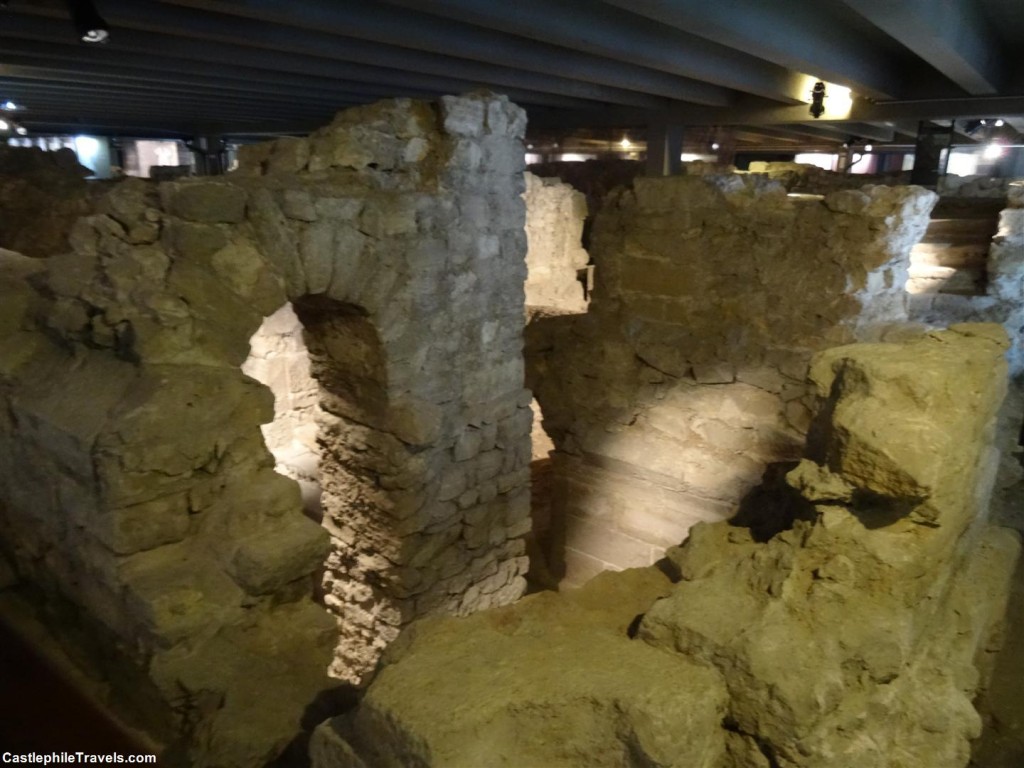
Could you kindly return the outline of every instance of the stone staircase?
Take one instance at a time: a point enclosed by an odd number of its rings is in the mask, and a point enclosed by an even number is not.
[[[929,294],[984,295],[986,291],[988,254],[992,238],[998,230],[999,214],[1006,204],[1003,198],[987,199],[942,198],[932,213],[931,220],[922,241],[912,249],[907,291],[912,294]]]

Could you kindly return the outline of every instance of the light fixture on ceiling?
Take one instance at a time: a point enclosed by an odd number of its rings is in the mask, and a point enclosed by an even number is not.
[[[0,109],[7,111],[16,111],[22,108],[13,101],[8,99],[3,102],[0,106]]]
[[[20,136],[24,136],[28,134],[28,130],[23,126],[15,126],[15,133]]]
[[[632,147],[632,143],[628,137],[629,136],[624,136],[619,143],[622,149],[628,149]]]
[[[0,131],[5,132],[11,129],[11,123],[4,119],[0,118]]]
[[[81,40],[88,43],[106,43],[109,39],[109,27],[97,10],[92,0],[68,0],[68,6],[75,29]]]
[[[826,89],[824,81],[817,81],[814,85],[811,92],[811,103],[809,109],[811,116],[816,119],[821,117],[825,111],[824,100],[826,96]]]
[[[717,142],[713,142],[711,145],[711,150],[716,151],[720,149],[720,144]]]
[[[1001,127],[1005,125],[1005,121],[1002,119],[996,119],[994,123],[995,128],[996,127]]]
[[[989,160],[993,160],[997,159],[1003,155],[1004,148],[1001,144],[993,142],[987,145],[983,151],[983,157]]]
[[[873,145],[871,144],[866,144],[864,147],[864,152],[869,153],[873,151]]]

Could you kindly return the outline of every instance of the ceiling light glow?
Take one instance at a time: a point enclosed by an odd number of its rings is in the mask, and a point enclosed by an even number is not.
[[[713,142],[711,146],[712,150],[716,151],[720,148],[720,144],[717,142]]]
[[[996,119],[994,123],[995,127],[1002,127],[1005,123],[1006,122],[1002,119]]]
[[[0,119],[0,131],[6,131],[10,129],[10,124],[7,120]]]
[[[620,146],[624,149],[629,149],[632,145],[632,143],[627,136],[624,136],[620,142]]]
[[[869,153],[873,151],[873,145],[871,144],[866,144],[864,148],[865,152]]]
[[[985,147],[983,152],[983,156],[985,159],[992,160],[997,159],[1003,155],[1004,149],[1002,145],[993,142]]]

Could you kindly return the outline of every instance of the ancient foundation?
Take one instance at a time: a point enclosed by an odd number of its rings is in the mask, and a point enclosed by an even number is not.
[[[911,246],[922,236],[935,195],[921,188],[875,187],[837,192],[819,201],[790,199],[782,186],[759,177],[733,175],[642,179],[607,199],[594,225],[591,250],[597,283],[587,315],[541,318],[529,324],[527,339],[528,381],[543,410],[545,431],[553,438],[552,534],[547,543],[550,569],[576,585],[604,569],[649,565],[685,537],[692,524],[727,518],[776,463],[797,459],[808,426],[813,395],[806,385],[807,365],[814,351],[860,339],[878,338],[907,322],[905,284]]]
[[[512,606],[460,619],[419,622],[388,654],[387,664],[356,711],[318,728],[312,746],[314,768],[505,765],[670,766],[674,768],[964,767],[982,722],[972,706],[1004,611],[1010,577],[1021,546],[1016,535],[985,522],[996,456],[993,441],[996,414],[1006,386],[1005,335],[997,325],[967,325],[897,344],[858,344],[834,348],[814,356],[809,369],[815,412],[804,456],[777,486],[729,522],[700,523],[661,567],[602,574],[579,590],[534,595]]]
[[[524,591],[524,537],[529,524],[530,393],[523,388],[522,338],[525,255],[521,110],[500,97],[445,98],[437,105],[402,100],[348,111],[307,139],[284,139],[246,149],[239,172],[220,180],[114,184],[68,232],[69,249],[38,259],[4,253],[0,345],[0,511],[3,553],[57,635],[94,652],[122,705],[195,766],[256,766],[268,761],[299,731],[303,711],[331,683],[325,672],[356,683],[371,669],[381,649],[412,619],[438,612],[466,613],[515,600]],[[254,333],[289,302],[304,329],[314,382],[323,526],[304,517],[298,482],[279,473],[259,429],[274,417],[272,392],[242,371]],[[290,392],[309,404],[309,385]],[[313,600],[315,586],[331,613]],[[307,430],[299,442],[312,451]]]

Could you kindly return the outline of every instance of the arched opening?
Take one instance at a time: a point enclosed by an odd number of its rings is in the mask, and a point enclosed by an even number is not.
[[[369,314],[361,307],[316,295],[297,299],[294,310],[304,329],[312,380],[316,382],[319,401],[316,411],[322,484],[321,511],[322,524],[331,536],[332,546],[323,571],[322,602],[338,619],[339,637],[330,671],[333,676],[358,685],[374,666],[380,653],[397,635],[402,624],[401,581],[396,563],[400,561],[400,543],[391,512],[394,503],[387,478],[403,469],[404,446],[387,431],[389,414],[386,356],[381,340]]]
[[[310,361],[301,323],[290,303],[286,303],[278,311],[267,317],[250,341],[250,354],[242,366],[242,372],[267,386],[274,395],[274,420],[261,428],[268,448],[274,456],[276,471],[297,481],[302,491],[303,506],[307,515],[317,520],[321,518],[321,490],[319,476],[319,449],[317,443],[318,386],[310,371]]]

